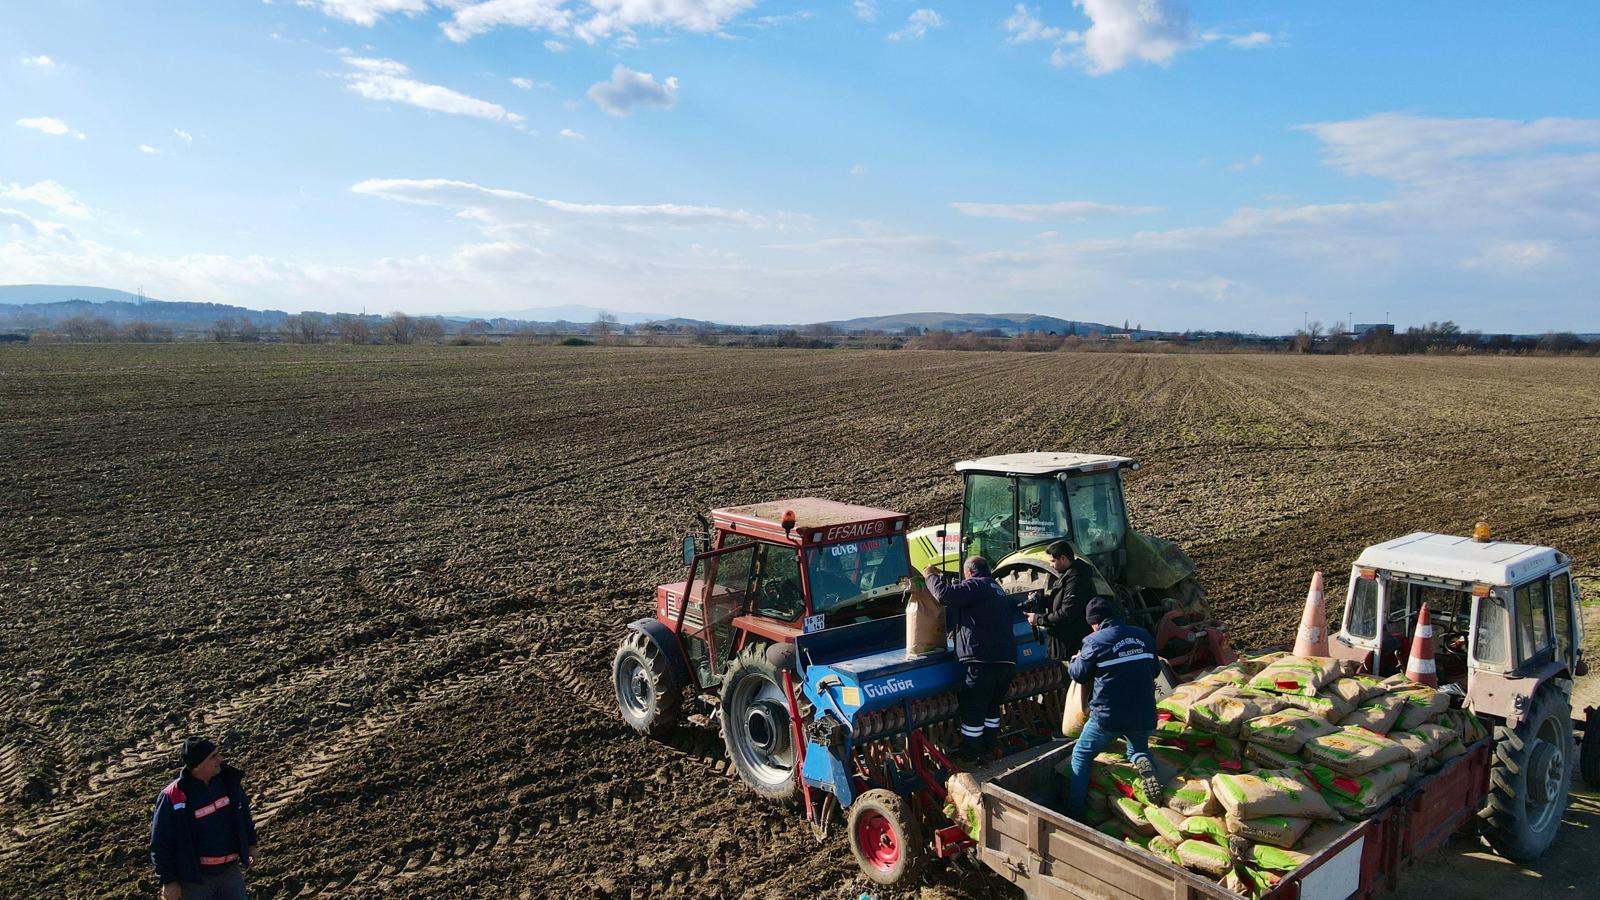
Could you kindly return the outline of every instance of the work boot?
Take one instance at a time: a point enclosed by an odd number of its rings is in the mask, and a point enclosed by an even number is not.
[[[1142,755],[1131,760],[1132,764],[1141,777],[1147,802],[1151,804],[1160,805],[1163,790],[1163,786],[1159,778],[1154,763],[1148,755]]]
[[[983,762],[982,753],[976,741],[964,740],[954,755],[954,760],[963,767],[968,769],[975,768]]]

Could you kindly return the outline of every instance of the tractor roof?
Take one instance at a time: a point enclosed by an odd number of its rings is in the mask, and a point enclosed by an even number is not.
[[[1566,563],[1569,559],[1554,548],[1498,541],[1477,541],[1470,537],[1418,532],[1367,547],[1355,562],[1358,567],[1375,568],[1398,573],[1501,586],[1509,586]]]
[[[801,497],[711,510],[712,517],[718,524],[730,526],[732,530],[757,532],[769,537],[787,536],[781,523],[786,513],[792,511],[794,515],[791,539],[798,543],[830,543],[841,540],[883,535],[904,531],[906,514],[890,510],[845,503],[821,498]],[[863,525],[854,529],[842,526]]]
[[[1128,468],[1138,468],[1138,463],[1130,458],[1118,456],[1057,452],[1034,452],[998,455],[955,463],[955,470],[962,472],[987,472],[1018,475],[1043,475],[1066,471],[1082,472]]]

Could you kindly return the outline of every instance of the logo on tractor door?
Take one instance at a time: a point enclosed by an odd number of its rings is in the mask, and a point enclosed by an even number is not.
[[[870,684],[865,685],[865,691],[869,699],[889,696],[914,687],[916,683],[910,679],[900,678],[892,678],[880,685]]]
[[[881,520],[870,522],[856,523],[832,526],[825,531],[823,541],[828,542],[860,538],[881,535],[887,533],[887,523]]]

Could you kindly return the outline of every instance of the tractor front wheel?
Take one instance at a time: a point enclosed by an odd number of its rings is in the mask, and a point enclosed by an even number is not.
[[[926,860],[927,848],[922,838],[920,825],[908,800],[889,790],[873,789],[856,798],[849,808],[848,833],[851,851],[864,875],[877,884],[891,887],[915,880]]]
[[[635,731],[646,736],[661,738],[671,733],[678,725],[681,715],[683,686],[678,683],[660,649],[644,632],[630,629],[614,657],[613,678],[616,697],[622,718]]]
[[[756,793],[767,799],[783,802],[791,801],[799,792],[796,774],[798,755],[793,736],[793,727],[782,685],[782,669],[761,644],[748,648],[736,658],[724,677],[720,699],[722,730],[727,753],[743,781]]]
[[[1569,703],[1555,684],[1547,683],[1535,693],[1527,715],[1516,728],[1496,727],[1495,757],[1491,767],[1489,793],[1481,816],[1480,831],[1493,849],[1502,856],[1518,862],[1530,862],[1542,856],[1556,836],[1567,805],[1571,770],[1572,727]]]

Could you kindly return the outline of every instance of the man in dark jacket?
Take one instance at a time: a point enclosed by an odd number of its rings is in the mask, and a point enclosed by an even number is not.
[[[963,570],[966,579],[957,584],[947,584],[937,569],[930,565],[924,572],[929,592],[938,602],[955,613],[954,643],[957,658],[964,669],[964,681],[958,693],[960,727],[963,739],[958,756],[969,765],[992,755],[997,745],[1001,718],[1000,708],[1016,667],[1016,648],[1012,628],[1016,613],[1015,604],[992,576],[987,561],[981,556],[968,557]]]
[[[242,869],[255,863],[257,839],[248,798],[241,785],[242,771],[224,763],[214,741],[194,736],[185,741],[182,752],[184,766],[178,777],[157,796],[150,837],[151,856],[163,900],[246,900]]]
[[[1063,662],[1071,659],[1078,651],[1091,630],[1085,616],[1088,602],[1097,596],[1094,571],[1088,562],[1078,557],[1068,541],[1059,539],[1046,547],[1054,573],[1046,592],[1047,606],[1042,612],[1027,614],[1030,624],[1044,628],[1052,657]]]
[[[1140,774],[1148,801],[1159,805],[1162,788],[1148,750],[1148,740],[1156,725],[1154,682],[1160,665],[1152,635],[1142,628],[1126,625],[1117,618],[1113,602],[1106,598],[1095,598],[1088,603],[1085,617],[1093,630],[1067,668],[1071,678],[1081,684],[1093,683],[1088,720],[1074,745],[1066,813],[1073,818],[1082,820],[1094,757],[1120,736],[1126,740],[1128,759]]]

